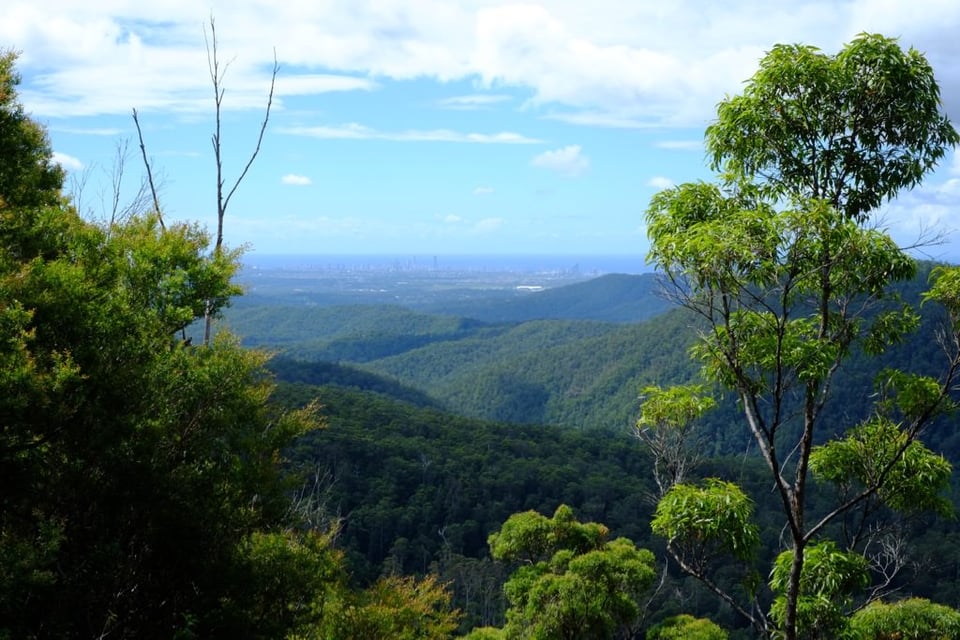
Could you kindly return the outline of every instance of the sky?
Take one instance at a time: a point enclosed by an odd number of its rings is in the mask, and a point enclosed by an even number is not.
[[[116,176],[122,174],[120,200],[130,201],[144,175],[132,110],[139,114],[146,151],[158,183],[165,220],[195,221],[215,229],[214,95],[207,57],[214,19],[222,77],[222,143],[226,189],[231,189],[254,149],[264,114],[274,60],[279,67],[271,111],[260,152],[228,205],[224,225],[226,243],[258,254],[397,255],[517,254],[530,255],[644,255],[648,248],[643,218],[652,194],[681,182],[711,179],[701,140],[720,99],[738,93],[764,53],[777,43],[808,43],[833,54],[860,32],[880,32],[924,53],[935,69],[947,113],[960,124],[960,3],[956,0],[853,0],[847,1],[707,0],[555,0],[535,3],[440,0],[212,0],[207,4],[189,0],[5,0],[0,7],[0,47],[20,51],[21,99],[31,115],[47,126],[56,158],[69,173],[68,186],[83,214],[96,218],[109,217]],[[923,257],[960,261],[960,155],[951,152],[923,185],[881,208],[877,218],[904,246],[940,233],[946,241],[924,248]]]

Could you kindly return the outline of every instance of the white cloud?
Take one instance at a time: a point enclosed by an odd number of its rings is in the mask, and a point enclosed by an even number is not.
[[[281,179],[282,184],[288,185],[303,186],[311,185],[312,181],[309,177],[296,174],[286,174]]]
[[[61,152],[54,151],[52,154],[52,158],[53,162],[60,165],[64,170],[71,171],[78,171],[84,169],[84,164],[77,158]]]
[[[462,221],[462,219],[460,216],[453,214],[447,214],[443,219],[444,222],[448,224],[456,224]]]
[[[657,142],[654,146],[658,148],[670,150],[703,150],[703,142],[699,140],[666,140]]]
[[[538,144],[540,140],[512,132],[501,132],[490,134],[460,132],[446,129],[392,131],[394,132],[381,131],[356,123],[348,123],[343,125],[290,127],[280,129],[280,133],[325,139],[377,140],[404,142],[445,142],[491,144]]]
[[[473,194],[477,196],[481,196],[488,195],[494,193],[494,188],[487,186],[479,186],[473,189]]]
[[[659,120],[643,120],[634,116],[593,111],[577,111],[564,113],[553,113],[546,115],[547,119],[555,120],[577,125],[608,128],[641,129],[653,128],[659,126]]]
[[[50,127],[51,131],[59,132],[77,135],[85,135],[107,137],[119,137],[123,132],[120,128],[100,128],[92,127],[88,128],[66,127]]]
[[[954,151],[952,155],[952,161],[949,170],[949,174],[951,175],[960,177],[960,152]]]
[[[179,112],[208,108],[209,92],[202,28],[212,13],[216,18],[222,59],[231,61],[226,80],[231,92],[228,109],[261,107],[275,48],[281,67],[277,97],[372,89],[384,81],[421,79],[477,81],[478,95],[452,98],[447,107],[490,105],[485,89],[518,89],[530,97],[529,106],[551,112],[551,117],[592,126],[700,126],[713,115],[718,96],[739,91],[742,81],[754,72],[758,58],[776,42],[806,42],[832,52],[861,31],[889,33],[928,55],[940,78],[947,110],[960,114],[960,4],[952,0],[924,0],[922,7],[899,0],[872,0],[785,2],[675,0],[669,3],[608,0],[494,4],[479,0],[384,0],[377,2],[265,3],[260,0],[212,0],[201,5],[188,0],[151,3],[122,0],[82,4],[72,0],[8,0],[0,5],[0,42],[22,52],[27,107],[39,117],[127,112],[130,106]]]
[[[370,79],[343,75],[321,74],[303,74],[289,75],[279,74],[276,80],[275,95],[283,96],[313,95],[323,93],[342,91],[354,91],[359,90],[370,91],[378,88],[378,84]],[[250,87],[251,91],[255,91],[257,87]]]
[[[648,186],[655,188],[659,190],[668,189],[676,185],[675,184],[674,181],[666,177],[660,176],[656,176],[647,181]]]
[[[456,96],[444,99],[439,102],[440,106],[447,109],[462,110],[476,110],[486,108],[496,104],[512,100],[512,96],[500,94],[471,94],[469,95]]]
[[[938,187],[938,192],[945,195],[960,197],[960,178],[951,178]]]
[[[590,163],[589,158],[581,153],[581,147],[577,145],[570,145],[562,148],[542,153],[533,158],[531,164],[536,167],[548,169],[569,177],[575,177],[584,173],[589,167]]]

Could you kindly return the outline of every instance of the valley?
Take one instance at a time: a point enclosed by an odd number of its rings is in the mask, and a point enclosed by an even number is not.
[[[602,522],[646,548],[662,552],[662,544],[648,529],[655,503],[649,454],[632,434],[644,385],[687,383],[698,373],[686,354],[698,330],[691,315],[663,300],[653,274],[538,274],[498,270],[434,273],[427,269],[389,269],[275,272],[243,277],[249,292],[227,310],[223,324],[249,345],[275,354],[269,365],[279,381],[274,402],[293,408],[320,401],[328,428],[304,437],[290,453],[290,466],[312,478],[326,510],[341,520],[341,539],[358,581],[365,584],[386,570],[417,574],[435,572],[451,582],[455,603],[465,611],[465,626],[502,623],[502,568],[489,558],[485,537],[512,513],[529,509],[549,514],[559,504],[569,504],[582,519]],[[734,400],[720,396],[719,406],[702,420],[703,474],[740,482],[759,505],[758,516],[766,539],[777,540],[776,502],[764,480],[762,460],[746,444],[750,439]],[[877,364],[856,358],[838,376],[836,399],[823,426],[824,439],[870,410],[862,390],[881,367],[899,363],[925,370],[938,358],[936,344],[915,341],[891,349]],[[923,572],[912,572],[902,585],[913,593],[952,603],[960,594],[949,575],[960,566],[960,554],[951,552],[930,563],[939,540],[960,540],[960,530],[953,522],[920,517],[904,522]],[[735,630],[741,622],[706,595],[686,608]],[[960,461],[960,439],[946,422],[930,434],[931,446]],[[904,301],[917,302],[931,265],[925,265],[916,279],[900,287]],[[389,302],[367,290],[398,288],[403,281],[403,295]],[[701,592],[692,581],[672,574],[670,582],[694,595]],[[919,335],[928,335],[939,317],[928,307]],[[521,282],[542,282],[542,290],[517,289]],[[656,607],[669,611],[672,602],[666,594]],[[827,487],[815,503],[829,504]],[[773,548],[762,555],[771,561]]]

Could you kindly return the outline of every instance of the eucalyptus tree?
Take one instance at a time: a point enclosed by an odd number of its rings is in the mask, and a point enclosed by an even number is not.
[[[577,521],[568,505],[560,505],[550,518],[533,511],[512,514],[498,531],[489,536],[491,554],[495,559],[519,565],[503,587],[509,603],[503,630],[482,629],[468,637],[541,640],[553,639],[598,639],[632,637],[635,625],[641,614],[640,599],[652,584],[655,576],[653,554],[624,538],[609,539],[609,528],[599,523]]]
[[[943,111],[934,74],[923,55],[883,36],[862,34],[833,56],[804,45],[779,45],[766,55],[740,95],[723,99],[706,134],[706,147],[719,183],[684,184],[655,194],[645,215],[651,248],[648,258],[663,275],[669,294],[698,317],[704,328],[692,353],[709,380],[737,397],[744,421],[767,466],[782,509],[785,547],[769,579],[775,606],[767,613],[758,607],[759,574],[747,570],[744,594],[730,594],[709,580],[710,573],[724,553],[740,559],[755,542],[751,511],[736,487],[710,480],[706,486],[676,484],[662,498],[653,524],[683,568],[705,582],[735,606],[764,636],[777,632],[786,638],[830,636],[851,605],[850,593],[863,586],[858,559],[869,539],[869,516],[882,506],[901,510],[942,508],[941,492],[949,485],[950,465],[919,440],[935,419],[954,408],[950,395],[960,368],[960,276],[955,268],[939,268],[925,300],[944,305],[944,375],[938,379],[889,369],[878,378],[874,410],[839,434],[822,434],[821,424],[837,371],[855,352],[878,356],[918,327],[918,312],[892,295],[890,286],[916,276],[916,262],[872,221],[876,208],[920,181],[960,138]],[[810,512],[810,491],[813,478],[838,486],[837,503],[825,511]],[[825,538],[830,523],[855,515],[856,527],[841,549]],[[740,505],[721,527],[711,527],[724,500]]]

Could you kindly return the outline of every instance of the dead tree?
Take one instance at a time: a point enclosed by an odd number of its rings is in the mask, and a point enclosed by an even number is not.
[[[211,16],[209,39],[204,31],[208,62],[208,68],[214,91],[215,105],[215,130],[211,138],[216,166],[217,220],[217,232],[214,252],[220,253],[223,242],[223,225],[227,208],[232,197],[250,169],[260,150],[269,119],[272,105],[276,79],[279,69],[275,50],[270,86],[265,113],[255,147],[241,172],[230,189],[225,192],[225,183],[223,172],[221,126],[222,122],[221,114],[224,95],[223,80],[230,63],[221,65],[218,54],[215,20]],[[204,345],[208,345],[211,337],[212,315],[209,306],[205,315]]]

